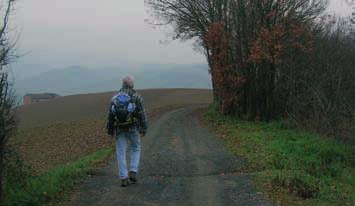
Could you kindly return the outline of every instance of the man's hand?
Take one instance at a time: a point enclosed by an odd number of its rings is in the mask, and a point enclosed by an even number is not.
[[[107,134],[110,136],[114,136],[114,132],[113,129],[109,129],[111,130],[107,130]]]
[[[113,127],[112,121],[108,121],[106,127],[106,131],[109,136],[114,136],[115,134],[114,135],[115,131],[114,126]]]
[[[145,137],[146,133],[145,131],[141,131],[140,133],[141,137]]]

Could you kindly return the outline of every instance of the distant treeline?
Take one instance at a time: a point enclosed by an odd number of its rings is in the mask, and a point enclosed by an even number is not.
[[[194,39],[204,51],[209,64],[214,92],[214,99],[219,109],[223,113],[237,116],[244,119],[268,121],[283,118],[288,118],[298,125],[326,134],[345,138],[349,138],[355,132],[354,119],[355,93],[355,44],[347,32],[346,24],[336,23],[329,23],[324,12],[327,5],[321,0],[294,0],[290,1],[278,0],[252,0],[248,1],[236,0],[149,0],[145,2],[152,8],[153,14],[158,24],[170,24],[174,29],[176,39]]]

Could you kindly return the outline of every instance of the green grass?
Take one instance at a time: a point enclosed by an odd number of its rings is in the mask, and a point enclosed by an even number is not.
[[[84,176],[93,166],[109,157],[112,153],[112,149],[101,149],[96,152],[77,161],[53,168],[48,171],[41,174],[42,175],[31,177],[27,177],[24,181],[23,179],[18,181],[18,184],[7,185],[6,190],[6,197],[3,205],[19,206],[26,205],[43,205],[57,198],[61,194],[69,189],[73,187],[74,184],[78,177]]]
[[[344,143],[336,139],[323,137],[315,134],[304,132],[289,128],[281,122],[275,122],[269,123],[240,121],[231,117],[224,116],[218,113],[211,107],[205,115],[206,119],[214,126],[225,141],[229,149],[235,154],[247,159],[247,163],[244,167],[243,170],[252,174],[260,190],[264,191],[269,198],[284,205],[337,205],[342,206],[349,205],[355,205],[355,173],[354,160],[355,154],[353,146]]]

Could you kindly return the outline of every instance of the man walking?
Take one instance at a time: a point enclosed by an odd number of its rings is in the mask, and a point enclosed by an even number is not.
[[[134,80],[132,76],[128,76],[122,79],[122,89],[117,94],[113,96],[109,110],[107,129],[109,135],[116,137],[116,151],[118,164],[119,176],[121,180],[121,187],[127,187],[130,183],[133,184],[137,183],[137,174],[139,166],[141,150],[141,137],[144,137],[147,131],[147,120],[143,103],[143,98],[139,95],[138,95],[134,89]],[[127,143],[130,143],[131,160],[129,166],[129,172],[127,166],[126,154],[127,152]]]

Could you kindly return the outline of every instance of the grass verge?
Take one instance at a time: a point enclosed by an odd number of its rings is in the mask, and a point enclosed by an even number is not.
[[[266,193],[271,200],[282,205],[320,205],[324,206],[329,205],[337,205],[342,206],[351,205],[355,205],[355,159],[354,147],[337,140],[320,136],[315,134],[304,132],[289,128],[281,122],[264,123],[260,122],[248,122],[239,120],[219,114],[212,106],[205,115],[205,119],[217,132],[224,140],[229,149],[235,154],[246,159],[247,162],[243,169],[246,172],[250,173],[256,181],[258,188]]]
[[[27,177],[23,177],[16,182],[6,186],[6,195],[4,205],[18,206],[27,205],[44,205],[50,201],[52,201],[58,197],[62,193],[73,187],[78,177],[81,177],[87,173],[92,167],[108,158],[112,153],[112,149],[111,148],[107,149],[102,149],[90,155],[71,163],[56,167],[52,169],[37,176]]]

